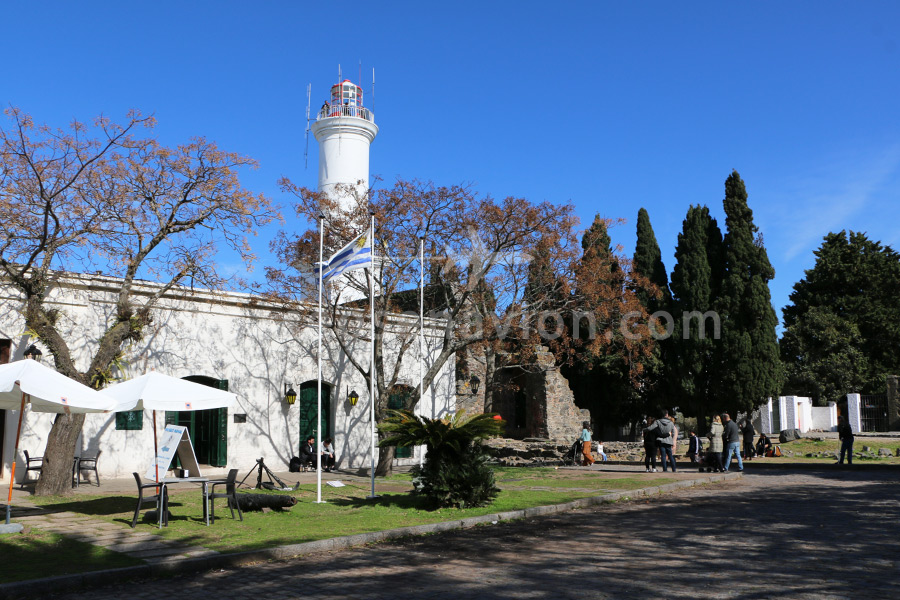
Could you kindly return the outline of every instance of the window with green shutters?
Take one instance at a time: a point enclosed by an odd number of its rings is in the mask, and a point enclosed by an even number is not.
[[[388,408],[394,410],[401,410],[406,407],[408,399],[413,390],[407,386],[397,386],[392,389],[388,399]],[[410,446],[395,446],[395,458],[411,458],[413,454],[413,448]]]
[[[317,424],[318,404],[317,399],[318,381],[308,381],[301,384],[298,397],[300,423],[299,440],[298,447],[302,447],[310,435],[315,437],[317,432]],[[322,388],[322,420],[323,432],[322,439],[333,436],[333,429],[331,405],[331,386],[323,383]]]
[[[135,410],[133,411],[127,411],[117,412],[115,416],[116,426],[116,430],[142,430],[143,426],[143,410]]]

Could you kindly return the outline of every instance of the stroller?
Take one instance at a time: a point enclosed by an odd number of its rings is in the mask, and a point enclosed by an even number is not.
[[[576,440],[571,446],[564,457],[564,466],[578,466],[580,462],[579,458],[582,453],[583,442],[580,440]]]

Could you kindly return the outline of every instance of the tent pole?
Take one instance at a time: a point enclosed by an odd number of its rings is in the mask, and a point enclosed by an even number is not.
[[[5,519],[5,524],[10,524],[10,517],[12,494],[13,487],[15,476],[17,454],[25,405],[26,394],[22,391],[22,397],[15,443],[15,445],[11,467],[10,479]]]

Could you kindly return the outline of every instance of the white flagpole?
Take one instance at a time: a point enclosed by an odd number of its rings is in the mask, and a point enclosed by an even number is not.
[[[324,230],[324,215],[319,214],[320,234],[320,242],[318,300],[318,341],[317,364],[318,371],[317,390],[317,414],[316,437],[317,471],[317,503],[322,503],[321,476],[322,472],[321,465],[321,454],[320,450],[322,441],[321,428],[322,369],[322,307],[324,259],[323,254]]]
[[[424,397],[424,364],[425,360],[424,339],[424,237],[420,237],[420,280],[419,284],[420,288],[419,293],[420,298],[419,325],[419,367],[420,383],[419,390],[420,392],[419,405],[423,407]],[[420,448],[420,468],[424,463],[426,446]]]
[[[371,215],[370,232],[370,258],[371,262],[370,295],[370,317],[371,321],[370,336],[370,409],[371,433],[372,437],[371,448],[371,498],[375,498],[376,442],[375,401],[375,308],[375,293],[374,289],[375,267],[374,233],[375,227],[374,211]]]

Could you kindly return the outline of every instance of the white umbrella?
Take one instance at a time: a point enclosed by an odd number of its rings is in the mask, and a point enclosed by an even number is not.
[[[0,409],[11,410],[19,409],[19,418],[11,471],[8,500],[6,510],[6,523],[9,524],[11,502],[17,454],[23,416],[26,404],[30,404],[34,412],[68,413],[107,412],[115,409],[116,401],[109,397],[32,360],[27,359],[0,365]]]
[[[117,401],[116,412],[123,411],[149,409],[153,410],[184,411],[201,410],[228,407],[236,401],[236,394],[186,380],[173,377],[156,372],[151,372],[136,378],[116,384],[104,389],[104,393]]]
[[[179,411],[193,411],[228,407],[236,401],[236,394],[186,380],[173,377],[156,372],[152,372],[105,388],[104,393],[117,401],[116,412],[124,411],[149,409],[153,410],[154,454],[157,455],[156,410]],[[158,465],[155,481],[159,481]]]

